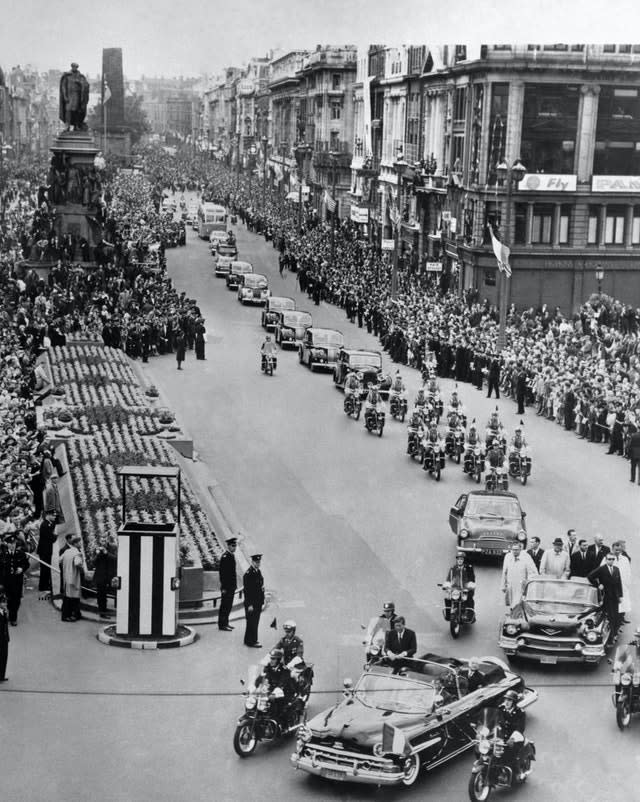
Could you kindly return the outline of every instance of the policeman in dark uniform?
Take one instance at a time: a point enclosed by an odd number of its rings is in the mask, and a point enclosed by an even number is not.
[[[22,546],[17,544],[16,533],[10,533],[5,536],[5,540],[0,555],[0,582],[4,587],[7,600],[9,623],[13,626],[17,626],[17,616],[21,601],[23,591],[24,575],[29,567],[29,560]]]
[[[262,672],[256,680],[256,689],[265,683],[270,694],[274,693],[275,689],[280,688],[284,695],[280,698],[276,697],[271,699],[272,711],[278,719],[295,693],[290,673],[283,661],[284,653],[282,649],[278,648],[273,648],[269,654],[269,662],[264,668]]]
[[[510,762],[517,777],[521,779],[518,759],[524,740],[524,732],[526,725],[526,717],[524,711],[517,706],[518,696],[517,691],[509,690],[505,695],[503,701],[500,705],[502,736],[506,744],[505,753],[506,760]]]
[[[220,559],[219,566],[219,574],[221,593],[221,599],[218,620],[218,629],[224,631],[231,631],[235,628],[229,624],[229,615],[232,607],[234,596],[237,586],[237,581],[235,552],[237,545],[237,538],[232,537],[226,540],[227,547]]]
[[[283,650],[284,664],[287,665],[296,657],[304,658],[304,644],[302,639],[296,635],[296,622],[290,619],[283,623],[284,636],[279,640],[274,648]]]
[[[263,576],[260,569],[262,554],[252,554],[251,559],[251,564],[243,576],[244,601],[246,624],[244,639],[245,645],[255,648],[261,648],[258,638],[258,629],[261,612],[265,600]]]

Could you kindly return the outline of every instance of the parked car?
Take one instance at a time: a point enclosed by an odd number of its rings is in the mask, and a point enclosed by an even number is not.
[[[284,311],[293,311],[296,307],[295,300],[289,297],[277,296],[270,296],[267,300],[261,314],[261,326],[267,330],[271,330],[275,329],[278,317],[278,313]]]
[[[237,260],[238,254],[236,245],[225,242],[217,245],[216,250],[212,252],[215,265],[215,275],[218,277],[225,277],[230,271],[232,262]]]
[[[527,541],[527,534],[525,521],[526,513],[522,511],[517,495],[510,492],[472,491],[461,495],[450,510],[449,521],[452,532],[457,536],[458,549],[471,553],[502,556],[509,550],[514,541],[519,541],[525,549]]]
[[[255,304],[264,304],[269,296],[268,280],[265,275],[254,273],[246,273],[240,276],[240,281],[237,292],[237,298],[243,305],[248,303]]]
[[[231,264],[230,269],[226,277],[226,285],[228,290],[237,290],[240,283],[240,277],[245,274],[254,272],[251,263],[245,261],[235,260]]]
[[[467,680],[469,666],[466,660],[427,654],[418,659],[404,659],[401,670],[382,661],[368,665],[353,689],[350,680],[345,680],[345,698],[302,725],[297,732],[297,745],[290,761],[295,768],[331,780],[377,785],[414,785],[422,769],[430,770],[473,748],[476,737],[474,726],[483,707],[499,705],[507,691],[514,690],[519,695],[518,706],[524,709],[536,701],[538,692],[525,686],[524,679],[497,658],[485,657],[479,662],[480,684],[470,692]]]
[[[297,310],[295,311],[286,311],[278,312],[275,327],[275,339],[281,348],[299,347],[302,343],[306,330],[313,326],[312,315],[304,311]]]
[[[344,344],[344,338],[340,331],[331,329],[310,327],[306,330],[299,346],[299,362],[306,365],[312,372],[316,367],[324,369],[332,369]]]
[[[337,387],[344,389],[344,384],[346,377],[350,370],[363,373],[363,384],[365,388],[370,384],[378,384],[383,400],[388,400],[392,379],[390,375],[383,372],[382,365],[382,356],[380,352],[360,349],[352,349],[342,348],[338,355],[333,374],[333,380]]]
[[[585,578],[557,579],[542,575],[529,581],[524,590],[522,599],[502,621],[500,626],[499,645],[510,658],[522,657],[546,664],[555,664],[561,662],[580,662],[597,664],[605,655],[613,637],[609,621],[604,613],[602,593]]]

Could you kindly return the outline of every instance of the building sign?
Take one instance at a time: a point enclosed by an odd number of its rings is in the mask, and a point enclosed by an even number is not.
[[[350,217],[353,222],[358,223],[366,224],[369,219],[369,209],[366,207],[355,206],[351,206],[350,211]]]
[[[635,193],[640,192],[640,176],[616,176],[612,175],[600,176],[594,175],[592,178],[592,192],[627,193]]]
[[[384,239],[384,237],[381,241],[381,251],[393,251],[395,247],[395,239]]]
[[[570,192],[576,192],[577,179],[576,175],[553,174],[542,173],[530,174],[526,173],[517,188],[521,191]]]
[[[442,272],[442,266],[441,262],[434,262],[426,261],[426,268],[427,272]]]

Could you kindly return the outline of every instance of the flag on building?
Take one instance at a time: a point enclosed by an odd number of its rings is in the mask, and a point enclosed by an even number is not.
[[[410,749],[403,731],[400,729],[388,723],[384,723],[382,735],[382,750],[384,754],[406,755],[410,753]]]
[[[324,194],[324,199],[326,207],[329,212],[333,214],[336,208],[336,202],[331,196],[326,188]]]
[[[106,79],[106,77],[103,82],[103,103],[107,103],[111,97],[112,95]]]
[[[488,223],[488,227],[491,237],[493,250],[496,257],[499,269],[508,277],[512,276],[512,271],[509,263],[510,249],[503,243],[495,237],[492,226]]]

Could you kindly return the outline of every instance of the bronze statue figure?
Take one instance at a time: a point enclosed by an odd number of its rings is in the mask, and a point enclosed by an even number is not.
[[[71,129],[85,131],[87,127],[84,121],[86,114],[89,95],[89,83],[84,75],[78,71],[78,64],[74,62],[71,66],[71,70],[63,73],[60,82],[59,113],[60,120],[65,123],[67,132]]]

